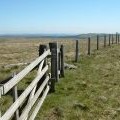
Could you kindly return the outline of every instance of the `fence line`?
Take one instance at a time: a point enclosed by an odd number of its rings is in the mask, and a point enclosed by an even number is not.
[[[39,57],[30,64],[19,73],[14,75],[0,85],[0,97],[1,99],[2,95],[6,95],[12,88],[13,92],[13,103],[7,110],[4,114],[0,116],[0,120],[8,120],[12,119],[19,120],[34,120],[45,99],[49,91],[50,92],[55,92],[55,82],[58,82],[59,80],[59,76],[64,77],[64,55],[63,44],[59,50],[57,43],[50,43],[50,50],[49,48],[48,50],[46,45],[40,45],[39,50]],[[18,83],[29,73],[37,68],[37,72],[36,76],[29,85],[23,92],[19,97],[17,87]],[[31,115],[29,115],[30,112],[37,100],[38,102]],[[48,63],[49,60],[51,60],[51,67],[50,66]],[[19,111],[22,105],[22,108],[23,106],[21,114]],[[51,68],[51,71],[47,71],[50,69]],[[26,99],[28,101],[25,103]],[[39,98],[40,96],[40,100]]]
[[[119,38],[120,35],[117,33],[116,34],[112,34],[106,35],[106,34],[103,36],[97,35],[96,38],[96,50],[99,50],[100,48],[100,43],[101,39],[99,39],[103,37],[103,47],[106,48],[107,46],[107,37],[108,39],[108,46],[111,46],[111,44],[119,44],[120,43]],[[76,41],[75,55],[75,62],[78,62],[79,56],[78,57],[79,53],[79,48],[78,50],[79,46],[78,43],[81,41],[77,40]],[[88,44],[87,42],[88,46],[87,54],[90,55],[91,53],[91,47],[92,49],[91,44],[92,38],[90,37],[88,37]]]

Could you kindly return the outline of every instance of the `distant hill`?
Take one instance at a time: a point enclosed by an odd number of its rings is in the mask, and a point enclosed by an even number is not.
[[[97,37],[95,36],[99,34],[96,33],[89,33],[85,34],[80,34],[76,35],[72,34],[21,34],[17,35],[13,34],[7,35],[0,35],[0,38],[70,38],[81,39],[79,38],[84,39],[85,39],[89,37]],[[104,36],[104,33],[102,33],[98,35],[103,36]]]
[[[100,34],[94,33],[90,33],[86,34],[80,34],[76,36],[78,38],[85,39],[89,37],[93,38],[97,36],[98,34],[101,38],[102,37],[106,34],[104,33],[98,33]]]

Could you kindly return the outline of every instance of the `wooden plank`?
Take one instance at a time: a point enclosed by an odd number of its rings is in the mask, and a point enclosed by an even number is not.
[[[36,85],[31,92],[29,97],[28,104],[34,96],[36,91],[37,85]],[[37,73],[38,76],[41,71],[44,63],[44,59],[39,66]],[[26,116],[26,120],[27,120],[28,116]]]
[[[37,73],[37,75],[39,75],[42,69],[44,63],[44,59],[39,66]]]
[[[50,88],[49,87],[48,85],[47,88],[46,88],[44,93],[42,97],[39,101],[37,105],[36,106],[36,107],[32,113],[29,119],[30,120],[34,120],[42,105],[48,93]]]
[[[19,97],[10,107],[1,118],[0,120],[9,120],[13,115],[20,105],[22,104],[26,97],[27,97],[34,87],[42,77],[47,71],[48,69],[48,64],[41,72],[32,82],[25,90]]]
[[[47,51],[34,61],[19,73],[13,78],[7,82],[7,83],[3,85],[4,89],[4,94],[5,94],[14,86],[19,82],[20,82],[20,80],[24,78],[32,69],[36,66],[44,59],[50,54],[50,50],[47,50]]]
[[[35,85],[35,86],[31,92],[29,97],[28,102],[29,103],[34,96],[34,95],[36,91],[37,85]],[[44,60],[40,63],[37,73],[38,76],[41,71],[44,63]],[[25,120],[27,120],[28,116],[26,116]],[[27,106],[26,104],[25,106]]]
[[[24,120],[26,117],[26,115],[27,117],[31,109],[37,100],[44,88],[47,84],[49,80],[49,76],[47,76],[47,77],[44,81],[40,87],[37,91],[33,98],[32,97],[31,101],[29,101],[27,105],[23,111],[19,119],[20,120]]]
[[[3,93],[4,89],[2,88],[4,88],[2,83],[1,85],[0,83],[0,87],[1,95],[3,95]]]
[[[34,96],[36,89],[37,86],[35,86],[32,91],[30,95],[28,103],[30,100],[31,102],[31,100]],[[39,66],[38,70],[37,75],[38,76],[42,70],[43,65],[44,61],[44,59]]]

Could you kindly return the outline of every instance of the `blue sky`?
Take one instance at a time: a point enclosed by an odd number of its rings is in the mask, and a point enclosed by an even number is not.
[[[1,0],[0,3],[0,34],[8,34],[35,33],[64,33],[68,34],[70,33],[74,34],[83,33],[87,33],[91,32],[100,33],[106,32],[107,33],[120,32],[120,0]]]

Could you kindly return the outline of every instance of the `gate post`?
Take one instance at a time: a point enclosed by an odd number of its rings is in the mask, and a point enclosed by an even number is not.
[[[58,52],[57,47],[58,49],[58,44],[56,43],[49,43],[51,54],[51,88],[50,92],[55,92],[55,82],[58,82],[59,78],[58,67]]]
[[[61,53],[61,77],[64,77],[64,46],[62,44],[60,49]]]

